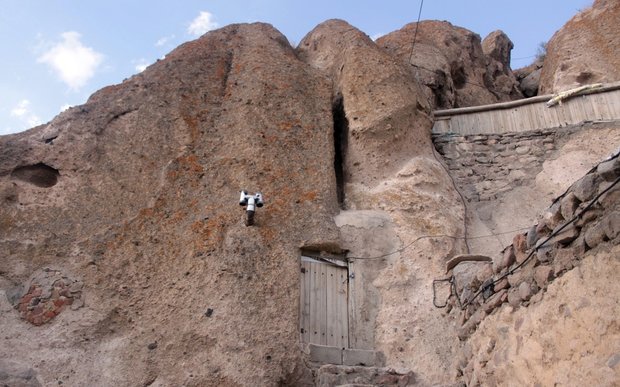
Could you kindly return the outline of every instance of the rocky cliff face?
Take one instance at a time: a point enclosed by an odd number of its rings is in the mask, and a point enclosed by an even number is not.
[[[540,94],[552,93],[561,91],[582,85],[600,82],[614,82],[620,79],[620,41],[618,37],[620,33],[620,3],[612,0],[596,0],[592,6],[580,12],[555,34],[547,44],[547,52],[540,80]]]
[[[486,53],[483,48],[480,38],[477,34],[463,28],[454,26],[448,22],[434,21],[424,21],[419,23],[411,23],[396,31],[379,38],[376,43],[409,65],[413,76],[426,87],[425,92],[435,108],[445,108],[481,105],[522,98],[514,76],[509,67],[509,54],[513,43],[500,31],[493,32],[485,41]],[[416,42],[412,49],[415,34]]]
[[[48,124],[17,135],[2,137],[0,158],[2,289],[30,320],[57,315],[38,329],[23,321],[6,297],[1,297],[3,336],[0,348],[3,370],[23,370],[44,383],[120,385],[265,385],[296,380],[300,366],[298,346],[299,247],[314,244],[328,250],[339,238],[332,217],[337,210],[330,87],[325,78],[297,59],[286,38],[267,24],[233,25],[184,44],[142,73],[119,85],[106,88],[93,95],[85,105],[68,110]],[[237,203],[240,188],[263,191],[269,210],[257,213],[257,227],[243,226],[243,212]],[[68,284],[81,280],[80,309],[61,306],[79,293],[64,293],[59,281],[44,274],[51,270]],[[35,309],[43,299],[45,309]]]
[[[413,246],[414,240],[431,233],[462,234],[463,207],[447,173],[435,157],[430,142],[430,109],[421,88],[411,77],[406,65],[386,53],[361,32],[343,21],[333,20],[319,25],[301,41],[298,51],[301,58],[331,78],[336,98],[341,99],[348,122],[347,148],[345,165],[344,208],[336,218],[341,234],[342,245],[353,259],[351,270],[355,273],[354,290],[360,296],[356,300],[359,307],[354,317],[358,325],[353,335],[357,346],[375,348],[383,352],[389,365],[405,369],[415,363],[415,370],[430,381],[447,382],[451,380],[449,368],[451,354],[459,345],[457,340],[443,334],[451,325],[451,320],[441,318],[428,302],[432,296],[427,285],[435,272],[452,252],[463,250],[462,243],[451,240],[423,240]],[[405,246],[409,247],[408,251],[393,253]]]
[[[421,22],[413,55],[409,49],[415,23],[374,42],[345,21],[330,20],[314,28],[294,50],[280,33],[267,24],[231,25],[182,45],[139,75],[95,93],[86,104],[67,110],[46,125],[0,139],[0,343],[0,382],[10,385],[137,385],[160,386],[332,385],[338,383],[371,383],[383,385],[432,385],[462,381],[492,385],[513,377],[522,384],[549,383],[581,356],[590,364],[608,363],[594,380],[606,383],[617,373],[618,355],[597,338],[579,339],[580,321],[595,323],[589,314],[615,308],[602,295],[568,303],[563,299],[598,288],[616,291],[609,283],[616,271],[617,233],[592,249],[579,270],[538,288],[541,299],[502,306],[508,291],[488,311],[442,312],[431,305],[437,300],[430,284],[445,273],[446,261],[472,247],[464,243],[467,198],[457,193],[457,184],[467,188],[468,166],[480,184],[491,171],[497,181],[512,183],[534,172],[547,177],[539,195],[553,195],[570,180],[617,138],[617,125],[575,136],[565,145],[542,138],[519,138],[519,148],[502,136],[446,140],[444,156],[458,148],[459,155],[448,162],[456,177],[454,181],[431,141],[432,108],[483,104],[520,97],[508,64],[511,42],[502,32],[494,32],[481,43],[477,35],[444,22]],[[300,251],[348,256],[349,347],[379,351],[388,368],[326,366],[314,371],[300,348]],[[237,204],[239,190],[262,191],[267,204],[257,212],[255,226],[245,227],[243,210]],[[513,163],[511,149],[528,160],[521,165],[490,170],[468,165],[505,144],[500,160]],[[533,203],[536,190],[507,192],[502,185],[482,184],[475,189],[515,201]],[[545,358],[533,338],[546,341],[570,335],[572,342]],[[519,206],[498,201],[499,221],[510,224]],[[617,334],[613,321],[606,319],[595,332]],[[610,171],[601,171],[599,180],[609,183]],[[593,263],[596,258],[610,270],[607,274]],[[548,311],[565,313],[561,323]],[[584,344],[596,355],[574,349]],[[587,372],[569,374],[586,381]],[[487,263],[484,274],[493,274],[493,266]],[[555,323],[551,331],[539,321]],[[584,151],[583,143],[598,148]]]

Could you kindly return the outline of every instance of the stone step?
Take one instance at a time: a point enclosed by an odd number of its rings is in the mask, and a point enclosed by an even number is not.
[[[326,364],[354,366],[373,366],[380,367],[385,365],[385,359],[383,353],[378,351],[361,349],[342,348],[330,346],[326,346],[314,344],[308,344],[305,348],[305,352],[311,362]]]
[[[331,364],[320,367],[317,372],[315,383],[315,387],[351,386],[361,387],[374,386],[417,386],[414,373],[410,371],[403,373],[387,367],[373,367],[351,366],[333,365]]]

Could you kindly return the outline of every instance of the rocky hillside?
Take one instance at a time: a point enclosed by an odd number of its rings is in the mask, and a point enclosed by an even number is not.
[[[482,301],[467,309],[438,310],[432,304],[448,294],[434,294],[432,280],[444,276],[447,263],[476,245],[467,242],[468,202],[457,187],[468,184],[457,161],[478,159],[476,147],[516,149],[510,139],[466,138],[443,151],[458,148],[460,158],[445,163],[431,140],[433,109],[484,104],[522,98],[509,65],[512,42],[499,30],[485,38],[445,22],[421,21],[413,53],[410,44],[415,23],[375,41],[344,21],[331,19],[317,26],[294,49],[280,32],[263,23],[227,26],[184,44],[136,76],[97,92],[83,105],[69,109],[46,124],[18,134],[0,137],[0,382],[12,386],[90,385],[147,386],[325,386],[345,384],[386,385],[495,385],[511,377],[525,385],[594,380],[611,386],[619,371],[618,351],[606,347],[620,337],[613,320],[596,327],[596,338],[579,339],[592,328],[585,325],[614,310],[609,297],[576,295],[584,292],[616,295],[617,241],[617,188],[579,228],[587,245],[569,264],[578,269],[556,268],[561,252],[535,266],[553,266],[553,275],[531,268],[524,280],[498,290],[491,309]],[[352,367],[311,363],[300,340],[301,253],[323,260],[347,257],[349,346],[379,358],[388,368],[372,368],[357,359]],[[542,139],[520,144],[539,152],[525,164],[529,171],[551,168],[561,187],[579,178],[618,137],[616,124],[598,130],[571,150]],[[257,210],[255,225],[247,227],[238,199],[240,189],[264,193],[265,206]],[[559,350],[546,359],[528,334],[546,341],[570,335],[569,350]],[[612,185],[619,169],[615,163],[596,173],[592,196]],[[508,196],[514,208],[536,205],[550,193],[542,190]],[[582,358],[599,368],[570,373],[571,380],[557,376]],[[591,199],[579,198],[561,207],[559,213],[567,218]],[[579,319],[562,325],[548,312],[556,310]],[[487,278],[475,272],[468,289],[475,292]],[[516,241],[509,250],[518,258],[524,243]],[[586,241],[598,226],[597,245]],[[501,215],[505,224],[521,218]],[[495,274],[487,262],[483,274]],[[545,326],[529,315],[549,321]]]
[[[0,163],[2,199],[1,214],[2,288],[11,298],[2,297],[2,371],[14,375],[28,374],[45,384],[79,385],[87,381],[101,385],[270,385],[279,381],[293,382],[301,372],[300,353],[291,349],[297,347],[299,247],[316,245],[328,250],[337,245],[338,235],[333,219],[338,210],[333,162],[331,87],[325,78],[298,59],[284,36],[266,24],[232,25],[180,46],[161,61],[121,85],[106,88],[93,95],[85,105],[68,110],[45,126],[1,139]],[[80,308],[55,307],[54,280],[39,284],[36,279],[49,270],[81,283]],[[268,210],[258,213],[256,227],[245,227],[237,193],[241,189],[261,190],[268,199]],[[19,314],[10,303],[33,307]],[[52,314],[57,315],[45,325],[37,326]],[[51,297],[50,307],[36,308]]]
[[[513,45],[509,38],[501,31],[492,32],[482,43],[479,35],[461,27],[457,27],[445,21],[424,21],[419,23],[411,23],[396,31],[379,38],[377,44],[407,64],[414,78],[424,85],[426,94],[436,108],[462,107],[487,104],[521,98],[522,94],[518,89],[516,80],[510,68],[510,52]],[[413,46],[414,34],[417,42]]]
[[[620,41],[618,37],[620,33],[620,2],[613,0],[596,0],[592,6],[580,12],[555,34],[547,44],[546,54],[540,80],[540,94],[553,93],[586,84],[601,82],[614,82],[620,80]]]

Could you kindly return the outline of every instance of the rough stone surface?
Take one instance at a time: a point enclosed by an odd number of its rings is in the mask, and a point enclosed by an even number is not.
[[[496,31],[481,46],[479,36],[444,22],[422,22],[412,67],[405,56],[415,23],[375,43],[344,21],[331,20],[315,28],[294,51],[284,36],[266,24],[232,25],[186,43],[138,75],[94,94],[86,104],[69,109],[47,124],[0,140],[0,385],[82,385],[93,380],[103,385],[235,385],[433,385],[461,380],[469,385],[496,385],[510,379],[519,385],[576,384],[613,385],[619,368],[617,315],[620,189],[612,189],[575,223],[570,235],[538,249],[536,258],[517,268],[513,257],[535,247],[571,214],[585,207],[580,201],[610,187],[617,174],[617,161],[600,166],[554,205],[548,219],[535,219],[549,203],[616,147],[620,138],[617,122],[520,133],[437,137],[435,142],[444,160],[433,152],[430,135],[432,107],[463,106],[511,99],[519,96],[509,66],[509,39]],[[351,349],[335,349],[332,360],[360,364],[379,349],[390,368],[329,366],[316,370],[299,348],[299,258],[301,249],[349,254]],[[454,269],[462,300],[470,301],[463,312],[452,303],[442,310],[433,308],[432,280],[444,275],[446,265],[462,254],[494,256],[513,241],[505,256],[490,263],[461,263]],[[240,188],[263,191],[266,199],[253,227],[246,227],[237,199]],[[491,287],[493,280],[512,268],[516,270]],[[605,5],[614,12],[610,2],[596,1],[593,12]]]
[[[498,273],[511,265],[515,262],[516,258],[513,246],[511,245],[506,248],[503,252],[494,262],[494,272]]]
[[[27,290],[15,304],[15,308],[19,311],[22,318],[34,325],[37,326],[47,323],[59,314],[69,305],[72,311],[84,305],[81,298],[83,282],[73,280],[64,275],[59,271],[46,268],[33,274],[31,278],[24,284],[23,289]]]
[[[535,269],[534,278],[538,287],[541,288],[545,287],[548,282],[553,278],[553,269],[549,266],[540,266]]]
[[[522,133],[491,134],[474,136],[446,135],[434,136],[435,146],[446,162],[457,186],[468,203],[468,235],[497,235],[470,241],[471,251],[493,257],[511,243],[513,233],[503,233],[521,227],[525,229],[536,223],[538,217],[549,205],[552,200],[560,195],[598,163],[616,150],[620,140],[620,126],[617,121],[603,126],[596,124],[554,129],[545,129]],[[558,205],[553,213],[548,227],[538,221],[537,234],[542,235],[549,232],[565,219]],[[529,152],[519,156],[515,149],[529,147]],[[610,201],[617,201],[610,195]],[[486,162],[479,162],[484,158]]]
[[[527,282],[523,282],[519,285],[518,290],[518,294],[521,300],[526,301],[531,297],[532,293],[530,284]]]
[[[367,332],[366,338],[373,337],[375,349],[385,354],[387,365],[406,369],[411,363],[424,377],[437,383],[452,382],[449,370],[453,354],[460,345],[456,336],[446,338],[445,331],[453,328],[453,316],[444,319],[428,301],[432,298],[432,290],[428,285],[436,276],[437,270],[444,271],[446,262],[453,256],[465,252],[462,241],[444,238],[419,238],[431,234],[461,235],[464,216],[462,204],[445,169],[433,154],[430,136],[430,108],[422,90],[415,81],[406,65],[395,59],[380,48],[363,33],[343,21],[331,20],[318,26],[301,41],[297,49],[299,57],[332,79],[335,100],[342,98],[344,114],[348,122],[348,147],[345,158],[344,209],[338,217],[343,235],[343,245],[352,257],[369,257],[392,253],[381,259],[353,259],[355,273],[362,273],[363,283],[357,282],[357,277],[351,282],[363,296],[356,300],[354,330]],[[357,230],[368,236],[374,230],[373,219],[384,225],[380,234],[387,237],[386,241],[371,246],[368,239],[361,238]],[[410,247],[397,254],[391,245]],[[372,219],[368,217],[368,210],[373,212]]]
[[[511,50],[513,49],[514,45],[507,35],[502,30],[497,30],[492,32],[483,39],[482,44],[482,49],[484,54],[496,60],[506,68],[510,68],[511,54]]]
[[[491,264],[483,262],[462,262],[453,269],[453,275],[455,279],[457,292],[461,297],[461,301],[462,303],[466,302],[467,298],[473,294],[472,290],[477,289],[482,283],[487,278],[493,273]]]
[[[561,200],[561,214],[564,219],[572,219],[578,206],[580,202],[575,195],[572,191]]]
[[[507,37],[500,31],[493,32],[486,42],[492,56],[484,55],[480,36],[466,29],[454,26],[446,21],[423,21],[417,24],[416,44],[412,54],[411,45],[416,28],[416,23],[407,24],[399,30],[383,36],[377,40],[377,44],[408,65],[412,73],[425,86],[425,93],[435,108],[448,108],[480,105],[521,98],[521,93],[518,89],[516,80],[508,64],[495,58],[495,56],[504,59],[510,51]]]
[[[516,78],[519,83],[519,87],[524,97],[529,98],[538,95],[538,92],[543,63],[542,60],[537,60],[529,66],[527,66],[513,71]]]
[[[537,237],[528,243],[524,234],[516,234],[510,246],[504,250],[504,255],[515,252],[517,263],[498,278],[497,267],[501,260],[495,262],[495,276],[490,272],[479,271],[475,276],[464,264],[459,270],[460,264],[453,270],[452,285],[460,299],[451,298],[452,305],[457,305],[464,309],[460,321],[461,327],[458,332],[459,339],[466,340],[473,333],[480,322],[487,314],[492,314],[505,300],[514,308],[541,302],[544,298],[544,291],[550,281],[579,264],[579,259],[587,250],[602,247],[598,250],[607,251],[610,247],[620,244],[617,230],[620,223],[620,203],[608,201],[592,201],[587,208],[592,208],[587,216],[590,220],[579,225],[573,222],[558,224],[549,237],[536,233]],[[576,183],[571,186],[569,190],[555,200],[546,214],[560,213],[560,209],[577,200],[574,191],[583,187]],[[601,186],[608,185],[600,178],[598,168],[594,167],[578,182],[589,181],[593,192],[600,191]],[[526,256],[526,245],[534,246]],[[480,295],[485,300],[484,304],[475,298]],[[585,210],[587,205],[578,206],[575,202],[575,207]],[[606,188],[614,192],[615,185],[611,185]],[[539,226],[531,226],[529,231],[537,230]],[[574,218],[583,218],[579,212]],[[550,219],[541,219],[546,225]],[[530,257],[535,253],[536,259]],[[618,157],[617,153],[611,157]]]
[[[572,192],[577,199],[582,202],[585,202],[593,198],[593,197],[597,192],[597,186],[596,181],[598,176],[594,174],[588,174],[573,184],[572,188]]]
[[[310,361],[315,362],[326,364],[333,364],[338,365],[342,364],[343,358],[342,349],[337,347],[312,344],[308,344],[308,355]]]
[[[616,279],[620,269],[620,244],[610,250],[588,254],[580,266],[550,284],[542,300],[525,308],[514,309],[510,306],[504,306],[496,313],[483,320],[469,341],[473,353],[464,369],[464,379],[470,386],[475,379],[484,384],[509,380],[518,385],[590,385],[611,386],[616,384],[618,379],[617,371],[607,365],[617,352],[617,345],[620,335],[617,318],[620,312],[620,305],[612,294],[620,294],[620,284]]]
[[[342,364],[350,366],[371,366],[380,367],[385,365],[383,357],[379,352],[370,350],[352,349],[344,349],[342,352]]]
[[[615,159],[604,162],[598,165],[597,171],[602,178],[608,181],[613,181],[620,176],[620,158],[615,158]]]
[[[589,248],[593,248],[595,247],[607,239],[604,222],[600,221],[590,226],[585,232],[585,241]]]
[[[344,164],[345,175],[344,180],[346,184],[360,183],[373,187],[386,177],[394,174],[402,168],[413,155],[420,154],[429,155],[431,150],[428,129],[431,125],[429,104],[423,97],[420,86],[411,78],[407,68],[377,47],[373,41],[360,31],[342,20],[331,20],[321,24],[314,29],[300,42],[297,51],[300,58],[332,79],[334,87],[334,102],[341,101],[348,128],[347,146]]]
[[[304,245],[337,246],[338,232],[332,218],[338,210],[333,162],[334,155],[331,83],[298,59],[284,36],[267,24],[231,25],[184,44],[150,67],[121,84],[102,89],[81,106],[69,109],[49,123],[19,134],[0,137],[0,192],[11,192],[0,203],[1,338],[0,357],[30,367],[37,365],[37,379],[44,385],[53,385],[60,376],[66,385],[80,385],[95,380],[102,385],[272,385],[282,381],[295,384],[302,374],[301,352],[289,350],[298,346],[299,248]],[[64,311],[38,329],[20,321],[20,315],[7,301],[3,293],[41,268],[51,266],[83,282],[84,308]],[[256,213],[256,227],[245,227],[238,199],[238,189],[262,190],[267,204]],[[57,184],[45,187],[31,183],[28,176],[11,174],[20,166],[40,163],[58,171]],[[148,351],[147,344],[156,342],[158,347]]]
[[[20,387],[40,387],[43,385],[38,381],[36,369],[31,368],[27,368],[16,362],[12,361],[7,358],[0,361],[0,382],[3,386]],[[62,383],[62,379],[56,379]]]
[[[347,385],[352,385],[407,386],[414,386],[418,385],[414,372],[399,372],[393,369],[388,368],[366,367],[355,367],[326,365],[320,368],[317,373],[317,378],[316,387],[327,387]]]
[[[614,82],[620,80],[620,58],[617,53],[620,52],[620,3],[615,0],[596,0],[593,5],[580,12],[555,33],[548,43],[540,81],[540,94],[545,94],[557,92],[587,84],[602,82]]]

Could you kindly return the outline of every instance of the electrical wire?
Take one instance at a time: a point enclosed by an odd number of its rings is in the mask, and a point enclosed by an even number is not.
[[[420,240],[424,239],[433,238],[465,239],[466,238],[462,236],[458,236],[443,234],[437,234],[435,235],[424,235],[417,238],[405,246],[389,253],[383,254],[378,256],[366,257],[360,257],[348,256],[345,258],[352,260],[371,260],[384,258],[395,254],[400,253],[408,249]],[[500,235],[509,234],[519,231],[527,230],[531,227],[525,227],[511,230],[499,233],[494,233],[483,235],[475,236],[471,236],[466,239],[480,239],[485,238],[496,237]]]
[[[493,290],[493,286],[514,273],[526,264],[540,248],[557,235],[569,225],[579,218],[603,195],[613,188],[620,180],[619,176],[613,183],[601,192],[593,199],[591,200],[589,204],[571,219],[554,232],[539,245],[533,249],[531,251],[528,255],[525,260],[513,268],[507,271],[501,276],[491,282],[487,285],[482,287],[468,300],[461,306],[461,310],[464,310],[468,306],[481,294],[491,288],[491,295],[497,293]]]
[[[530,56],[514,58],[511,58],[511,60],[521,60],[533,58],[537,56],[538,55],[530,55]]]
[[[422,0],[421,0],[419,10],[418,16],[415,29],[414,36],[412,43],[411,51],[410,53],[409,62],[411,62],[411,59],[413,55],[414,48],[416,41],[419,24],[422,10],[424,1]]]
[[[441,162],[436,154],[436,150],[433,144],[432,151],[433,155],[437,161],[444,169],[452,182],[453,186],[459,195],[461,199],[463,205],[464,211],[464,216],[463,220],[464,224],[464,240],[466,247],[467,254],[470,254],[470,247],[468,242],[467,233],[468,233],[467,228],[467,207],[466,202],[464,196],[457,186],[454,178],[445,165]]]

